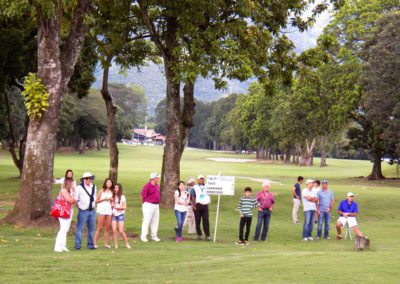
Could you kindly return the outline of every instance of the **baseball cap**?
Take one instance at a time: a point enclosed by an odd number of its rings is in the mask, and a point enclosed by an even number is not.
[[[189,177],[188,181],[187,182],[188,184],[193,183],[195,182],[195,178],[193,177]]]
[[[154,172],[150,174],[150,179],[159,178],[160,176],[158,173]]]
[[[198,175],[197,179],[204,179],[204,175]]]
[[[312,179],[307,179],[306,184],[312,183],[315,181]]]
[[[322,185],[324,183],[328,184],[328,181],[326,180],[322,180]]]
[[[267,179],[263,181],[262,186],[270,186],[270,180]]]
[[[347,197],[354,196],[354,193],[350,192],[348,192],[347,195]]]

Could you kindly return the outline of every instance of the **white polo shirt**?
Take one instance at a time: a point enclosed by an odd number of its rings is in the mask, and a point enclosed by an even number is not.
[[[77,200],[78,208],[82,210],[87,210],[89,209],[90,197],[85,191],[82,187],[82,184],[80,184],[76,189],[75,198],[76,202]],[[86,186],[84,183],[83,185],[88,193],[92,195],[93,185],[91,182],[90,186]],[[94,194],[93,192],[94,199],[92,203],[92,208],[94,211],[95,207],[96,193],[97,190],[95,184],[94,187]]]
[[[317,197],[317,190],[314,188],[313,187],[310,191],[308,188],[306,188],[302,190],[302,194],[303,210],[305,211],[316,210],[316,203],[314,202],[309,201],[304,197],[307,196],[314,198]]]
[[[205,205],[209,204],[211,200],[210,201],[210,196],[206,193],[206,189],[205,185],[195,185],[194,188],[195,193],[196,197],[196,203],[201,203],[199,204]]]

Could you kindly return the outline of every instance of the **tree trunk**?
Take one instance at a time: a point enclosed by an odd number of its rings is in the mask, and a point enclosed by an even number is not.
[[[298,144],[297,143],[296,148],[300,154],[299,160],[299,164],[300,166],[304,166],[311,167],[312,165],[313,151],[315,147],[316,141],[316,140],[314,137],[312,141],[311,144],[307,138],[305,142],[305,147],[304,149]]]
[[[14,209],[3,221],[23,225],[33,225],[44,224],[49,225],[53,223],[49,214],[51,203],[51,195],[54,159],[57,141],[56,137],[63,96],[72,73],[83,43],[85,28],[82,20],[89,10],[91,4],[89,0],[79,0],[77,4],[72,20],[70,35],[65,43],[63,52],[60,51],[60,26],[61,20],[58,13],[50,18],[37,7],[38,20],[38,75],[46,87],[49,94],[49,105],[40,119],[31,119],[29,123],[24,161],[21,178],[20,186]]]
[[[379,152],[375,152],[374,154],[374,158],[372,171],[370,175],[368,177],[369,180],[378,180],[383,179],[385,178],[382,173],[381,164],[382,154]]]
[[[287,147],[285,153],[284,158],[284,163],[290,163],[291,149],[289,146],[288,149]]]
[[[118,108],[113,104],[113,100],[108,88],[108,84],[109,68],[111,61],[112,57],[110,56],[106,61],[103,72],[103,82],[102,86],[101,93],[106,105],[107,113],[107,138],[109,149],[109,157],[110,161],[109,168],[109,178],[116,182],[117,182],[118,175],[119,153],[117,145],[116,136],[115,115]]]
[[[326,161],[327,157],[326,148],[328,140],[328,136],[327,135],[323,135],[321,138],[320,145],[321,148],[320,149],[321,154],[320,167],[326,167],[328,166]]]
[[[193,117],[195,112],[194,91],[194,87],[195,83],[193,82],[186,82],[183,89],[184,95],[184,102],[183,111],[181,116],[182,122],[182,137],[181,156],[185,147],[188,143],[190,127],[191,129],[193,126]]]
[[[9,148],[13,161],[15,165],[19,171],[20,177],[22,173],[23,164],[24,162],[25,148],[27,136],[27,132],[29,123],[29,119],[27,116],[26,118],[24,135],[22,139],[18,142],[17,143],[17,138],[16,138],[13,125],[11,119],[11,110],[10,103],[9,101],[7,92],[4,92],[7,116],[7,120],[9,128],[11,140],[11,143]],[[19,147],[18,156],[17,154],[15,150],[15,149],[18,145]]]
[[[161,201],[160,205],[165,208],[172,207],[174,200],[173,195],[180,177],[180,162],[182,145],[182,141],[180,101],[180,84],[175,82],[172,69],[166,62],[165,67],[166,71],[167,87],[166,110],[166,138],[164,150],[162,169],[161,192]]]

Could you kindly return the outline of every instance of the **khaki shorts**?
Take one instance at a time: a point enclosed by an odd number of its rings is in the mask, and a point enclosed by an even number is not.
[[[345,217],[341,216],[343,217],[339,217],[338,221],[342,224],[342,228],[343,227],[348,223],[348,224],[350,228],[354,227],[358,225],[355,217]]]

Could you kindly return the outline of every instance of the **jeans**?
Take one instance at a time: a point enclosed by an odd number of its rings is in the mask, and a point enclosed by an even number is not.
[[[96,216],[95,210],[83,210],[79,209],[77,221],[76,233],[75,238],[75,246],[76,250],[81,248],[82,237],[82,233],[84,229],[84,226],[87,225],[88,232],[87,235],[87,247],[88,249],[92,249],[94,248],[93,237],[95,228]]]
[[[240,221],[239,236],[239,240],[242,241],[248,241],[252,219],[252,217],[241,217]],[[245,237],[243,239],[243,233],[244,229],[245,225],[246,227]]]
[[[177,221],[177,229],[176,236],[178,237],[182,237],[183,224],[186,216],[187,212],[183,212],[176,210],[175,209],[175,214]]]
[[[304,211],[304,217],[303,234],[303,238],[307,238],[311,237],[313,229],[314,223],[314,217],[316,213],[316,210],[306,210],[308,211]]]
[[[318,221],[317,233],[317,237],[321,237],[322,235],[322,226],[323,222],[325,223],[324,232],[324,238],[330,237],[329,236],[329,229],[331,216],[331,212],[320,211],[320,215]]]
[[[203,229],[206,236],[207,237],[211,236],[210,235],[209,226],[209,210],[208,205],[203,205],[199,203],[196,204],[196,209],[194,213],[195,214],[196,230],[198,236],[201,236],[202,234],[201,227],[200,229],[201,218],[203,221]]]
[[[264,241],[266,240],[267,235],[269,227],[269,225],[272,213],[269,209],[265,209],[262,211],[258,211],[258,217],[255,234],[253,240],[256,241],[258,240],[260,233],[262,225],[263,227],[261,234],[261,240]]]

